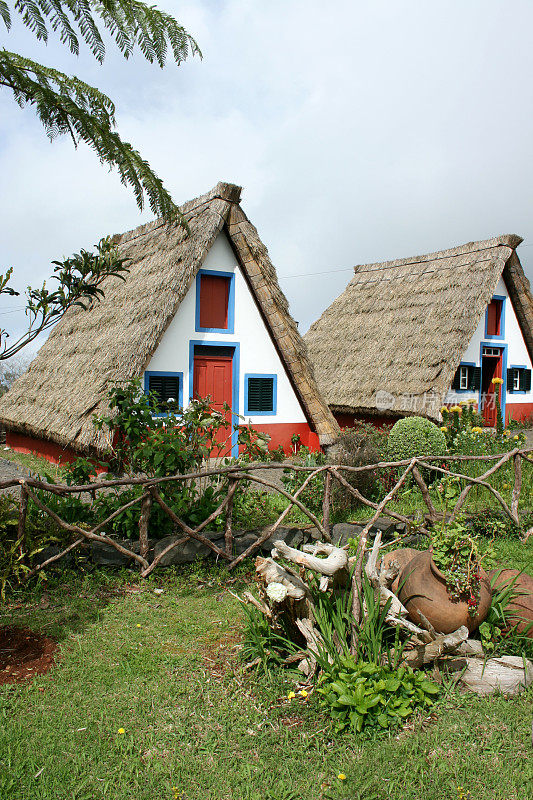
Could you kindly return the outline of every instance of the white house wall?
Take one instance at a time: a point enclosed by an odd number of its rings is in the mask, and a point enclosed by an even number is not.
[[[485,313],[481,318],[474,334],[462,358],[460,363],[470,363],[480,367],[481,342],[497,347],[506,344],[508,348],[507,355],[507,368],[515,366],[522,366],[532,370],[532,363],[508,292],[502,277],[500,279],[494,292],[495,296],[505,297],[505,310],[504,335],[503,339],[492,340],[485,337]],[[506,405],[533,403],[533,391],[525,393],[506,392]],[[470,392],[462,391],[458,394],[451,389],[446,398],[446,403],[452,403],[456,401],[472,399],[478,400],[479,395],[478,391]]]
[[[277,410],[275,415],[246,416],[246,421],[259,425],[285,423],[306,423],[306,418],[253,298],[225,233],[220,233],[202,265],[202,269],[235,273],[235,310],[234,333],[199,332],[195,331],[196,297],[196,281],[192,284],[151,359],[145,371],[183,372],[183,397],[185,405],[192,395],[193,389],[189,372],[189,344],[191,340],[223,344],[239,342],[240,347],[239,414],[244,416],[244,374],[277,374]]]

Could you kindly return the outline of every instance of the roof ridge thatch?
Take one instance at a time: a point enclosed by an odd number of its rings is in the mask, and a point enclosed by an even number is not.
[[[429,261],[433,262],[463,255],[490,250],[500,246],[515,249],[523,242],[523,238],[515,234],[506,234],[486,240],[474,241],[456,247],[415,256],[381,262],[361,264],[354,267],[355,272],[363,268],[375,267],[381,269],[385,269],[391,267],[411,264],[424,263]]]
[[[343,293],[331,304],[311,327],[305,337],[319,387],[333,410],[351,413],[378,414],[421,414],[439,420],[439,410],[456,368],[502,275],[508,286],[530,353],[533,359],[533,302],[528,283],[515,250],[522,240],[519,236],[510,234],[424,255],[355,267],[354,276]]]
[[[239,206],[241,187],[221,181],[209,192],[180,206],[190,228],[189,236],[181,225],[154,220],[114,238],[122,255],[131,259],[125,282],[109,278],[104,285],[105,296],[88,311],[71,307],[53,330],[27,371],[0,400],[0,421],[10,428],[81,451],[103,454],[109,446],[104,434],[94,429],[92,414],[102,415],[107,412],[107,391],[109,384],[142,374],[193,281],[215,239],[222,230],[226,229],[262,314],[269,326],[283,364],[322,443],[327,444],[335,439],[338,427],[317,387],[303,341],[291,316],[266,249]]]

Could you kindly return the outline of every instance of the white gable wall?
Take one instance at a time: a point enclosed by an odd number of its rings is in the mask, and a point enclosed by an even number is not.
[[[469,345],[462,358],[460,363],[470,363],[480,367],[481,343],[496,346],[507,345],[507,367],[520,366],[532,369],[532,364],[519,324],[513,305],[503,279],[501,277],[493,295],[506,298],[505,305],[504,339],[489,339],[485,337],[485,313],[481,318]],[[533,391],[526,393],[507,392],[505,400],[508,408],[514,404],[520,404],[533,403]],[[478,400],[479,392],[463,392],[457,393],[451,390],[446,397],[446,403],[451,403],[472,398]]]
[[[192,394],[193,388],[189,360],[189,341],[216,343],[222,346],[236,343],[240,345],[239,404],[238,413],[244,417],[244,374],[275,374],[277,378],[277,413],[273,415],[247,416],[245,420],[257,425],[285,423],[306,423],[306,418],[298,398],[290,382],[250,291],[225,233],[221,233],[217,237],[204,262],[202,269],[235,273],[235,310],[234,333],[206,332],[196,332],[195,327],[196,303],[196,281],[192,284],[145,370],[183,373],[183,398],[186,405]]]

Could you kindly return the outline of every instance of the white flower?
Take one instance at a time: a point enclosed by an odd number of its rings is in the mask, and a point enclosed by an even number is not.
[[[278,582],[273,582],[268,585],[266,589],[266,593],[268,597],[271,601],[275,603],[279,603],[283,601],[286,597],[288,593],[286,587],[282,584]]]

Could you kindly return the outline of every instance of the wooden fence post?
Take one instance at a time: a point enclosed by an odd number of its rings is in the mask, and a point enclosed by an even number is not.
[[[225,544],[226,552],[229,557],[232,557],[233,553],[233,534],[232,527],[234,494],[238,485],[239,479],[235,478],[231,478],[229,483],[228,500],[226,508],[225,525]]]
[[[20,500],[17,539],[19,542],[19,549],[21,556],[24,554],[26,547],[26,522],[28,503],[28,493],[25,482],[23,479],[20,484]]]
[[[325,473],[323,506],[323,525],[324,529],[330,538],[331,541],[330,513],[331,507],[331,474],[328,468]]]
[[[144,559],[148,552],[149,547],[148,536],[148,530],[152,501],[152,496],[148,495],[142,500],[140,517],[139,518],[139,542],[140,554]]]

